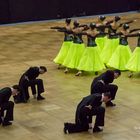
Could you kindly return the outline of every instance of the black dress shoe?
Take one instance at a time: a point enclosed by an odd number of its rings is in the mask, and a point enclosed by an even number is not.
[[[7,126],[12,125],[12,123],[8,121],[7,123],[7,121],[5,122],[6,121],[2,122],[2,126]]]
[[[93,133],[98,132],[100,132],[104,130],[102,129],[97,126],[96,125],[93,129]]]
[[[14,99],[14,103],[19,104],[17,103],[21,103],[16,99]]]
[[[113,107],[117,105],[115,104],[110,101],[111,102],[107,102],[106,104],[106,107]]]
[[[98,72],[95,72],[95,75],[98,75]]]
[[[64,123],[64,129],[63,130],[65,134],[66,134],[70,133],[68,131],[68,123]]]
[[[37,97],[37,100],[44,100],[45,98],[40,95],[40,96]]]

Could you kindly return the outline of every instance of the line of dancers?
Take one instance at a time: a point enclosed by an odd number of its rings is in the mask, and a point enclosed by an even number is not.
[[[139,62],[140,56],[139,52],[140,40],[140,33],[138,32],[140,28],[132,29],[130,29],[130,24],[133,24],[136,20],[127,21],[125,22],[121,22],[121,17],[117,16],[113,17],[113,19],[107,21],[105,16],[99,16],[98,21],[97,23],[84,24],[80,24],[76,19],[73,23],[73,28],[71,25],[71,19],[67,19],[65,20],[66,26],[64,27],[55,26],[57,27],[51,27],[51,29],[55,29],[60,32],[64,32],[64,41],[59,52],[55,58],[54,59],[55,64],[59,64],[58,69],[62,68],[60,67],[65,67],[65,73],[68,73],[70,69],[76,69],[77,71],[76,76],[77,76],[81,75],[83,71],[89,72],[93,72],[98,75],[98,72],[103,70],[109,67],[109,68],[118,69],[122,71],[128,70],[131,72],[129,76],[130,78],[133,74],[133,72],[139,72],[140,70],[140,66]],[[134,51],[132,52],[128,43],[128,38],[130,37],[136,37],[138,38],[138,42]],[[85,45],[82,36],[87,36],[87,45]]]
[[[65,134],[72,133],[87,131],[95,133],[103,131],[103,127],[105,123],[104,119],[105,117],[105,107],[101,105],[104,101],[107,108],[108,107],[113,107],[117,105],[113,103],[112,100],[114,100],[118,89],[118,86],[114,84],[111,83],[121,75],[121,71],[119,70],[107,70],[107,71],[103,73],[97,77],[92,81],[90,95],[87,96],[82,99],[77,106],[76,112],[75,115],[75,123],[67,122],[64,123],[64,132]],[[92,117],[95,116],[95,122],[93,126],[92,122]]]

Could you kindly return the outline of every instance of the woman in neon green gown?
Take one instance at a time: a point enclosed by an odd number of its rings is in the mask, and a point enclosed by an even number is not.
[[[102,33],[102,34],[96,38],[96,43],[100,50],[100,54],[101,53],[104,47],[104,44],[106,39],[106,35],[104,34],[103,33],[105,32],[105,28],[104,25],[106,25],[106,20],[105,22],[106,17],[104,16],[99,16],[97,25],[95,26],[99,27],[98,30],[101,34]]]
[[[106,25],[106,26],[108,29],[108,38],[106,39],[104,47],[101,53],[101,58],[102,58],[104,63],[107,64],[112,56],[112,55],[118,46],[119,44],[119,36],[116,34],[117,30],[125,24],[129,24],[134,22],[136,20],[131,20],[126,22],[122,22],[122,23],[119,22],[121,18],[119,16],[115,16],[113,20],[109,22],[111,23],[109,24],[108,25],[109,21]]]
[[[116,33],[119,28],[120,27],[121,27],[119,23],[117,22],[121,19],[120,18],[119,16],[115,16],[112,23],[108,25],[107,24],[108,32],[108,36],[105,42],[104,47],[100,55],[101,55],[102,61],[105,63],[103,64],[107,64],[113,53],[119,44],[119,38],[117,34],[116,36]]]
[[[138,33],[135,35],[139,37],[138,38],[137,46],[134,50],[131,57],[126,65],[126,69],[130,71],[131,73],[130,72],[129,77],[132,77],[133,76],[133,72],[140,72],[140,33]]]
[[[84,29],[85,31],[85,27],[79,27],[79,23],[78,21],[74,21],[74,27],[72,31],[73,33],[74,38],[73,39],[73,44],[71,45],[67,55],[62,65],[64,65],[66,68],[64,72],[67,73],[70,67],[71,70],[72,69],[76,69],[78,65],[80,60],[85,48],[85,45],[84,45],[81,33]]]
[[[107,66],[117,69],[122,70],[126,70],[126,67],[125,67],[132,54],[131,50],[128,44],[127,37],[127,36],[129,33],[129,26],[128,24],[124,24],[123,27],[123,29],[120,34],[120,43],[116,49],[112,56],[107,64]]]
[[[96,29],[96,25],[95,23],[91,23],[90,26],[90,30],[87,31],[83,34],[87,35],[87,46],[84,51],[83,56],[82,54],[81,59],[77,68],[77,70],[79,70],[76,74],[76,76],[78,76],[82,74],[82,70],[83,71],[95,72],[95,74],[99,73],[97,72],[102,70],[106,68],[105,67],[100,57],[99,52],[99,48],[98,48],[96,43],[95,40],[98,35],[99,35],[99,31],[98,33]]]
[[[64,28],[59,27],[54,29],[59,29],[57,30],[63,32],[63,29],[65,29],[64,34],[64,41],[61,47],[59,52],[56,57],[55,57],[53,61],[57,64],[59,64],[58,69],[60,68],[64,61],[66,57],[70,47],[71,46],[73,42],[73,38],[70,32],[67,32],[71,30],[71,25],[70,27],[71,19],[66,19],[65,24],[66,22],[66,27]]]
[[[128,24],[124,24],[123,26],[123,30],[119,33],[120,35],[120,43],[118,47],[116,49],[108,63],[107,66],[121,70],[127,70],[126,68],[126,64],[127,64],[132,55],[131,49],[130,48],[128,44],[127,38],[132,36],[132,34],[129,34],[138,30],[140,30],[139,28],[137,29],[129,30],[129,26]]]

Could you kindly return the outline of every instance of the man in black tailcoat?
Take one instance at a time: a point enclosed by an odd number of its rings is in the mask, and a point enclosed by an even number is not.
[[[85,131],[89,131],[88,130],[92,125],[92,116],[96,116],[95,122],[93,130],[93,132],[99,132],[103,130],[104,129],[100,128],[104,126],[104,124],[105,108],[101,106],[102,102],[108,102],[111,98],[109,91],[108,93],[96,94],[94,94],[84,97],[80,103],[78,104],[75,117],[75,123],[64,123],[64,132],[65,134],[69,133],[73,133]]]
[[[118,86],[114,84],[110,84],[115,80],[113,79],[117,79],[121,74],[120,70],[107,70],[106,72],[100,75],[94,79],[93,80],[91,86],[91,94],[98,93],[110,92],[111,96],[111,100],[114,100],[116,95],[117,89],[118,91]],[[110,101],[106,103],[106,106],[115,106],[114,102],[113,104],[112,101]]]
[[[29,97],[29,93],[28,88],[31,87],[32,93],[34,97],[35,99],[36,97],[36,93],[37,95],[37,100],[41,100],[45,99],[45,98],[41,96],[41,92],[42,93],[44,92],[44,88],[43,81],[42,79],[37,79],[37,77],[41,74],[45,74],[43,73],[47,72],[47,68],[44,66],[38,66],[40,67],[34,66],[36,67],[30,67],[21,77],[19,81],[19,85],[21,92],[19,95],[20,96],[15,97],[15,102],[17,103],[22,102],[26,103],[28,100],[30,96]]]
[[[0,90],[0,124],[2,123],[3,126],[7,126],[13,124],[9,121],[13,121],[13,116],[14,102],[10,101],[9,102],[9,97],[10,99],[11,95],[15,96],[18,95],[19,91],[19,87],[18,85],[14,85],[14,86],[10,88],[11,87],[6,87]],[[6,110],[6,114],[4,113]]]

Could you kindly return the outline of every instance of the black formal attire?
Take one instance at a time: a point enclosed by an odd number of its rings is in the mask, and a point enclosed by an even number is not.
[[[94,79],[92,82],[91,87],[91,94],[98,93],[102,94],[102,93],[106,92],[110,92],[111,96],[111,100],[114,100],[116,95],[117,89],[118,91],[118,86],[114,84],[110,84],[114,81],[114,72],[115,71],[109,70],[107,71]],[[109,100],[108,104],[110,102]]]
[[[104,126],[104,120],[105,112],[105,108],[101,106],[102,102],[101,103],[102,95],[98,94],[93,94],[83,98],[81,102],[79,103],[77,107],[75,119],[75,123],[65,123],[65,126],[69,133],[73,133],[78,132],[87,131],[89,128],[89,123],[92,123],[92,116],[95,115],[96,115],[95,126]],[[92,109],[87,108],[86,106],[87,106],[90,105],[92,106]]]
[[[43,81],[42,79],[37,79],[37,77],[38,77],[40,73],[39,71],[39,67],[30,67],[21,77],[19,81],[19,85],[21,93],[20,93],[18,97],[15,98],[20,102],[26,102],[29,98],[29,94],[28,87],[31,87],[32,93],[34,96],[36,93],[36,91],[39,97],[40,95],[40,94],[44,92],[44,88]],[[36,90],[36,85],[37,86],[37,92]]]
[[[14,103],[11,101],[9,101],[10,95],[11,97],[12,92],[11,88],[7,87],[6,87],[0,90],[0,109],[1,107],[0,112],[0,118],[3,117],[4,117],[4,121],[4,122],[8,122],[13,120],[13,115]],[[6,115],[4,116],[4,112],[6,109]]]

